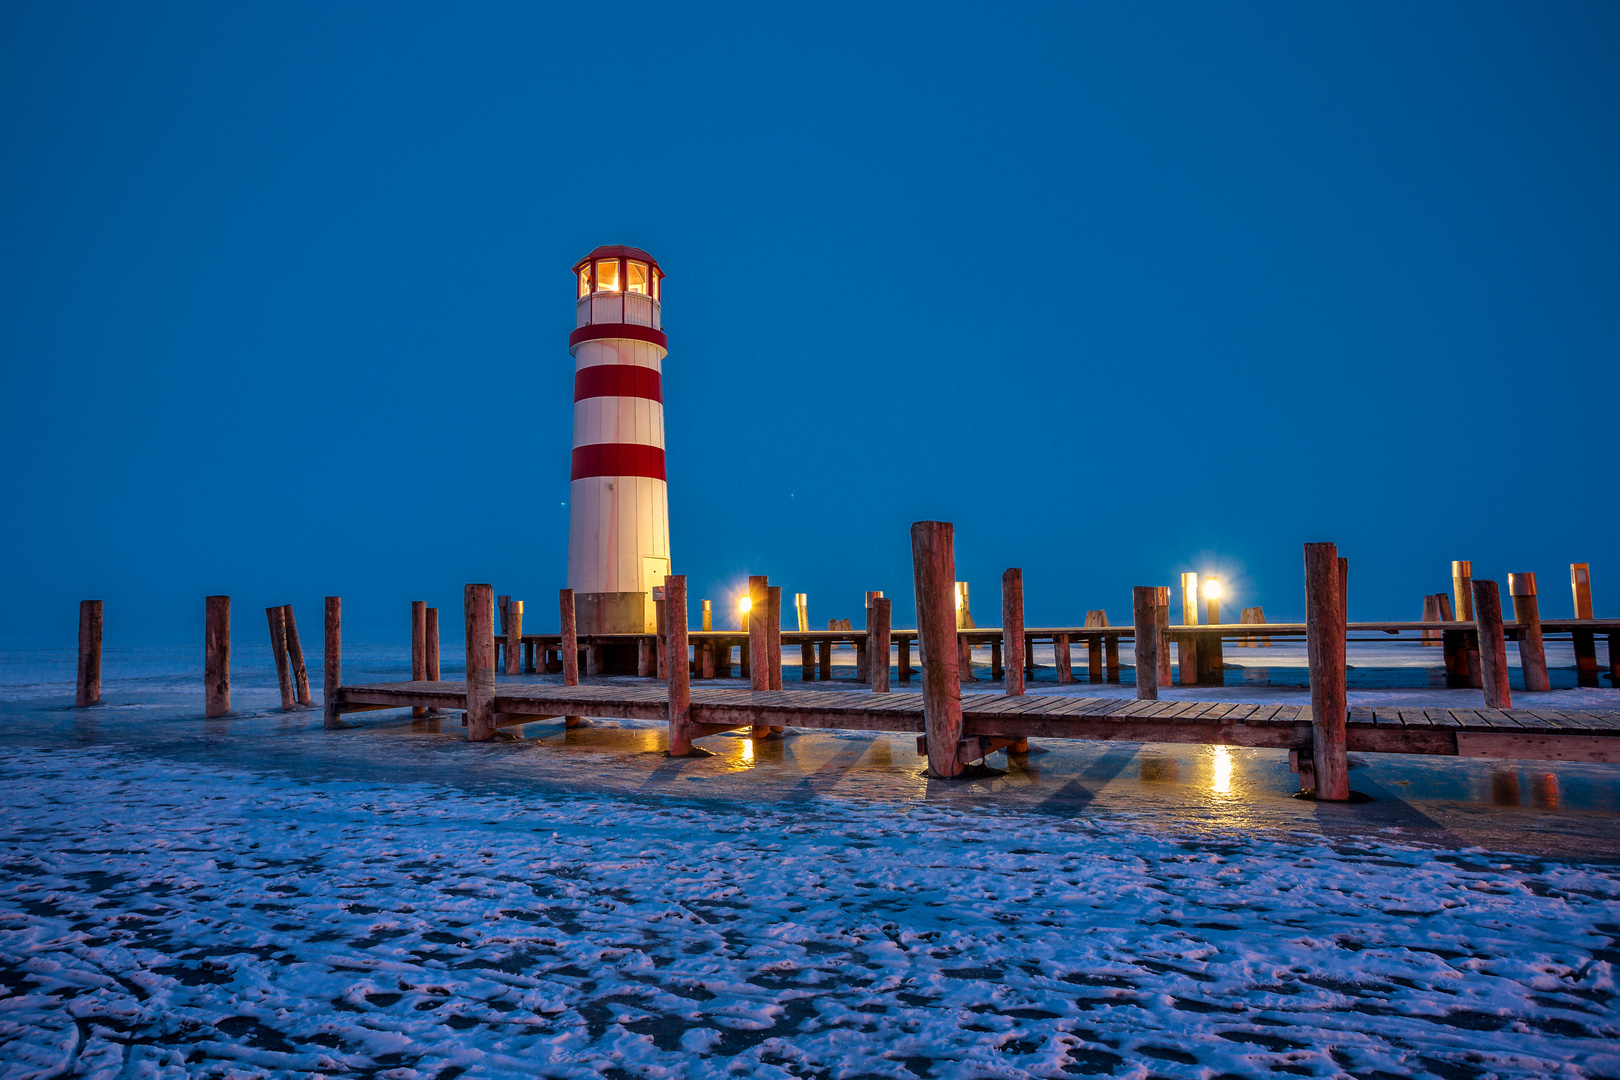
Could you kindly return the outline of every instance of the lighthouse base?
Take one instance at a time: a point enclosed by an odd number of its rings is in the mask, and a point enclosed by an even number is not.
[[[650,594],[641,592],[615,592],[611,593],[576,593],[576,624],[579,634],[641,634],[655,632],[656,628]]]

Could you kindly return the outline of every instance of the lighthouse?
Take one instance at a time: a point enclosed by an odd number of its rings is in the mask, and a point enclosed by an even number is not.
[[[662,586],[671,567],[663,419],[661,367],[668,343],[661,324],[661,268],[647,252],[626,245],[600,246],[575,265],[576,327],[568,341],[575,363],[567,583],[574,593],[579,633],[649,633],[656,629],[651,589]],[[627,658],[603,655],[604,670],[618,669],[626,658],[634,670],[634,646]]]

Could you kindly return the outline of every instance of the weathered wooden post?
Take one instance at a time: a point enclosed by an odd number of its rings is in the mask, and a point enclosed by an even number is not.
[[[76,707],[87,707],[99,704],[101,699],[101,684],[103,621],[103,602],[99,600],[83,600],[81,604],[79,614],[78,655],[76,686]]]
[[[769,689],[775,691],[783,690],[782,675],[781,617],[781,586],[767,586],[767,614],[766,637],[769,660]]]
[[[891,647],[891,619],[892,601],[880,595],[873,599],[868,615],[868,651],[871,691],[879,693],[890,693],[890,680],[889,659]]]
[[[1199,680],[1199,642],[1197,636],[1190,634],[1181,634],[1175,636],[1180,682],[1182,686],[1195,685]],[[1184,572],[1180,575],[1181,581],[1183,626],[1199,626],[1199,601],[1198,597],[1199,575],[1195,572]]]
[[[411,654],[412,680],[419,682],[427,680],[426,641],[427,637],[425,601],[417,600],[410,603],[411,623]],[[419,718],[427,716],[427,708],[420,706],[412,706],[412,717]]]
[[[750,689],[754,691],[770,691],[770,671],[768,631],[769,586],[767,577],[762,575],[750,575],[748,585],[749,607],[747,613],[748,642],[743,656],[749,667]],[[755,724],[750,729],[751,738],[764,738],[770,734],[770,725]]]
[[[505,639],[506,645],[505,665],[504,670],[506,675],[515,676],[521,674],[521,664],[524,600],[508,599]]]
[[[1577,629],[1572,632],[1578,684],[1582,686],[1598,686],[1598,668],[1595,645],[1595,631]],[[1571,563],[1570,567],[1572,593],[1574,605],[1574,618],[1578,620],[1590,620],[1594,618],[1590,586],[1589,563]]]
[[[957,639],[959,681],[964,683],[978,681],[973,671],[972,648],[972,640],[965,634],[959,633]]]
[[[295,686],[296,701],[301,706],[307,707],[313,705],[305,660],[300,641],[292,604],[285,604],[283,608],[283,621],[288,653]]]
[[[1514,621],[1520,624],[1518,632],[1518,647],[1526,692],[1542,692],[1550,690],[1550,680],[1546,663],[1544,642],[1539,611],[1535,573],[1509,573],[1509,582]]]
[[[830,681],[832,677],[831,666],[831,658],[832,642],[829,637],[818,641],[817,681]]]
[[[435,683],[441,680],[439,612],[437,607],[426,607],[425,612],[424,634],[425,644],[424,654],[425,664],[425,679]],[[437,715],[442,711],[437,707],[431,707],[426,711],[431,715]]]
[[[656,633],[653,637],[641,636],[637,638],[637,676],[642,677],[654,677],[657,669],[657,658]]]
[[[918,618],[918,632],[924,658],[922,686],[926,749],[931,774],[948,779],[961,775],[965,768],[959,754],[963,728],[956,651],[957,616],[954,571],[954,526],[946,522],[925,521],[913,523],[911,531],[915,592]]]
[[[668,728],[670,756],[688,756],[693,750],[687,727],[690,719],[690,695],[688,653],[688,620],[685,575],[669,575],[664,578],[664,608],[667,639],[664,649],[668,674]]]
[[[1421,621],[1428,623],[1441,621],[1438,598],[1432,594],[1424,596],[1423,603]],[[1440,647],[1441,631],[1434,629],[1423,629],[1420,635],[1420,645],[1424,647]]]
[[[288,663],[284,608],[278,605],[266,608],[270,642],[276,664],[282,711],[292,711],[295,706],[293,683]]]
[[[506,595],[501,595],[494,598],[495,612],[497,620],[493,627],[493,636],[495,640],[493,657],[496,667],[500,667],[502,656],[502,649],[506,641],[510,598]]]
[[[854,642],[856,654],[855,671],[855,680],[870,682],[868,643],[867,637],[862,636]],[[881,591],[866,590],[863,600],[863,609],[866,628],[870,629],[871,607],[874,599],[883,595]]]
[[[337,693],[341,685],[341,597],[327,596],[324,602],[323,687],[323,726],[327,729],[336,729],[344,726],[337,711]]]
[[[1157,601],[1160,590],[1156,587],[1133,587],[1133,617],[1134,621],[1133,640],[1136,664],[1136,697],[1140,700],[1156,700],[1158,696],[1158,646],[1159,642]]]
[[[1343,604],[1339,595],[1337,546],[1332,543],[1310,543],[1305,545],[1306,622],[1312,708],[1313,756],[1317,800],[1344,801],[1350,799],[1346,734],[1347,702],[1345,656],[1346,634]]]
[[[1171,598],[1171,588],[1167,586],[1159,586],[1155,595],[1156,612],[1159,630],[1157,637],[1158,685],[1165,687],[1173,686],[1172,669],[1172,660],[1169,631],[1169,618]]]
[[[1199,649],[1199,658],[1203,672],[1212,673],[1217,684],[1224,683],[1224,675],[1218,674],[1224,671],[1224,649],[1221,634],[1209,634]],[[1205,579],[1204,586],[1207,624],[1213,627],[1221,624],[1220,594],[1220,583],[1217,577],[1212,576]]]
[[[1025,674],[1021,662],[1024,652],[1025,633],[1023,584],[1021,568],[1010,568],[1004,571],[1002,579],[1002,616],[1005,692],[1009,696],[1019,696],[1025,694]]]
[[[1340,556],[1338,560],[1338,580],[1340,592],[1341,616],[1348,634],[1348,558]]]
[[[909,685],[913,671],[910,663],[911,655],[911,638],[902,635],[897,641],[897,678],[899,683]]]
[[[573,589],[560,589],[559,595],[561,647],[564,686],[575,686],[579,685],[579,651],[576,624],[575,598]],[[582,717],[575,715],[565,716],[565,728],[577,727]]]
[[[702,614],[701,629],[705,632],[711,632],[713,628],[712,621],[712,605],[710,600],[706,599],[702,601]]]
[[[807,639],[800,641],[801,658],[801,681],[815,681],[815,650],[814,643]]]
[[[1070,683],[1074,682],[1072,667],[1072,660],[1069,635],[1064,633],[1056,633],[1054,637],[1054,657],[1058,683]]]
[[[1498,583],[1492,580],[1471,582],[1479,638],[1483,688],[1486,708],[1512,709],[1505,644],[1505,634],[1500,603]]]
[[[466,709],[468,741],[487,741],[495,735],[494,713],[495,669],[495,631],[491,600],[493,590],[490,584],[466,584],[464,592],[466,655]]]
[[[230,598],[226,596],[208,596],[205,602],[205,716],[210,719],[223,716],[231,711],[230,660]]]
[[[1473,622],[1475,618],[1473,608],[1473,597],[1471,587],[1472,574],[1471,560],[1452,560],[1453,597],[1455,616],[1457,622]]]
[[[810,628],[809,622],[807,594],[803,593],[795,593],[796,627],[801,632],[807,632]]]

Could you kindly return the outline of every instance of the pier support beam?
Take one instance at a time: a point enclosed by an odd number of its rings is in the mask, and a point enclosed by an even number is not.
[[[930,774],[943,778],[958,777],[964,770],[960,746],[963,729],[956,647],[956,605],[953,525],[945,522],[924,521],[912,524],[911,535],[918,630],[924,661],[922,676],[925,737]]]
[[[80,605],[79,618],[78,655],[75,704],[81,708],[97,705],[101,701],[103,616],[103,602],[99,600],[83,600]]]
[[[1141,700],[1158,700],[1158,654],[1158,588],[1149,586],[1133,587],[1134,646],[1136,666],[1136,699]]]
[[[205,603],[205,717],[218,718],[231,712],[230,659],[230,596],[208,596]]]
[[[492,600],[493,590],[490,584],[466,584],[464,592],[466,650],[466,670],[467,740],[472,741],[488,741],[495,733],[494,713],[495,661],[495,631]]]
[[[1340,596],[1336,545],[1332,543],[1305,544],[1306,621],[1312,709],[1313,757],[1316,799],[1327,801],[1347,801],[1350,797],[1346,734],[1347,703],[1345,647],[1346,639],[1345,610]]]
[[[341,685],[341,597],[327,596],[324,602],[323,685],[323,726],[327,729],[344,727],[337,710],[337,693]]]
[[[1506,656],[1504,628],[1500,603],[1498,582],[1492,580],[1472,582],[1472,590],[1480,647],[1481,669],[1485,703],[1487,708],[1500,709],[1512,708]]]
[[[283,619],[289,659],[295,687],[296,702],[302,707],[309,707],[313,705],[306,665],[292,605],[287,603],[283,608]]]

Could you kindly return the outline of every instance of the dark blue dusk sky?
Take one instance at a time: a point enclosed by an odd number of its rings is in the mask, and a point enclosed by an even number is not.
[[[413,597],[447,608],[447,638],[467,580],[529,600],[531,626],[552,627],[565,564],[571,405],[572,264],[598,243],[641,245],[667,268],[665,389],[674,568],[717,605],[752,571],[810,596],[813,619],[859,615],[863,589],[884,589],[912,624],[908,523],[952,519],[980,623],[996,622],[1001,569],[1024,566],[1031,624],[1078,622],[1090,607],[1127,622],[1132,584],[1170,584],[1184,568],[1225,574],[1231,607],[1261,603],[1274,621],[1302,613],[1301,542],[1331,538],[1351,560],[1351,618],[1418,617],[1421,594],[1449,587],[1449,559],[1473,558],[1478,577],[1537,570],[1545,616],[1569,615],[1568,562],[1591,561],[1598,614],[1617,614],[1616,407],[1620,362],[1620,7],[1610,3],[649,6],[31,3],[0,9],[0,354],[5,382],[2,638],[9,645],[70,640],[79,598],[105,598],[109,641],[200,641],[204,594],[232,594],[239,635],[263,636],[262,606],[293,601],[311,638],[322,594],[342,594],[351,640],[403,640]]]

